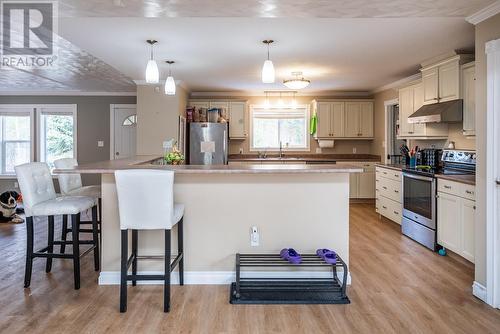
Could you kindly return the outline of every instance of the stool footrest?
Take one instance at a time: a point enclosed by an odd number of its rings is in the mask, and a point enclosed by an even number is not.
[[[163,280],[165,279],[165,275],[127,275],[127,280]]]

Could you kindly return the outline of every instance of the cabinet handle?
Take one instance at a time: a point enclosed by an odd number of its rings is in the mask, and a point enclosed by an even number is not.
[[[381,187],[386,190],[387,190],[387,187],[385,186]]]
[[[410,134],[411,134],[415,133],[412,131],[407,132]]]
[[[395,211],[393,211],[394,214],[399,215],[399,212]]]
[[[399,191],[398,190],[394,190],[395,193],[399,193]]]
[[[382,206],[383,209],[387,209],[387,207],[386,206]]]
[[[473,194],[473,192],[469,190],[466,190],[466,193],[469,194]]]
[[[476,206],[474,204],[473,209],[476,210]]]
[[[496,181],[497,186],[498,185],[500,185],[500,181],[498,178]]]
[[[448,189],[452,189],[452,187],[447,185],[444,185],[444,188]]]

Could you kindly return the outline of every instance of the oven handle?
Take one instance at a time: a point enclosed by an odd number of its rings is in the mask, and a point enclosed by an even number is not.
[[[432,177],[430,177],[418,175],[407,173],[403,173],[403,177],[408,177],[414,179],[426,181],[430,181],[430,182],[434,181],[434,178]]]

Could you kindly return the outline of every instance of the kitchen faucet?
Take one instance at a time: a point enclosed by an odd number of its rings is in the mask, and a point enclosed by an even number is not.
[[[282,141],[280,141],[279,146],[279,158],[285,157],[284,156],[282,145]]]

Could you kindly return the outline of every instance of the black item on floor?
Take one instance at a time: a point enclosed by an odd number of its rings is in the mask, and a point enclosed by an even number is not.
[[[282,258],[277,254],[237,254],[236,255],[236,281],[231,284],[230,293],[230,304],[349,304],[350,301],[346,294],[346,289],[348,269],[343,260],[337,254],[337,261],[335,265],[328,264],[316,254],[302,254],[302,262],[298,264],[292,264]],[[302,271],[294,271],[297,277],[268,277],[268,268],[293,268],[300,268]],[[331,277],[308,277],[300,274],[306,268],[331,268]],[[261,277],[247,277],[243,268],[266,270]],[[338,267],[343,269],[343,277],[341,282],[337,274]]]

